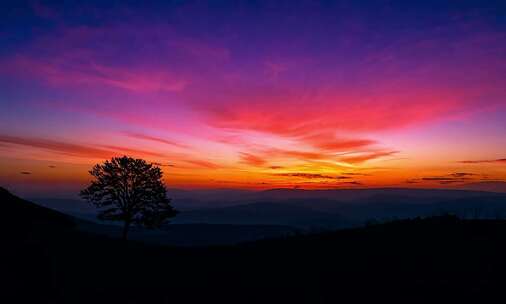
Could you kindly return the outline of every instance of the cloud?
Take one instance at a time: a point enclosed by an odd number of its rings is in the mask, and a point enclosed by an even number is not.
[[[21,172],[20,173],[20,174],[25,175],[31,175],[32,173],[28,171],[23,171]]]
[[[155,156],[159,157],[164,155],[159,154],[161,153],[116,146],[92,146],[94,147],[78,144],[58,141],[41,138],[36,138],[20,137],[5,135],[0,135],[0,142],[16,145],[29,146],[35,148],[47,150],[56,153],[80,157],[103,158],[108,158],[125,154],[131,154],[137,156]]]
[[[437,176],[432,176],[417,178],[409,179],[404,182],[411,184],[426,182],[436,182],[443,185],[459,183],[467,182],[471,181],[476,180],[475,176],[478,176],[478,174],[463,172],[458,172],[454,173],[450,173],[445,175]]]
[[[371,174],[364,173],[348,172],[345,172],[341,173],[342,175],[357,176],[370,176]]]
[[[416,184],[420,183],[420,181],[415,179],[411,180],[406,180],[405,183],[410,184]]]
[[[283,169],[284,167],[283,166],[273,165],[274,166],[269,166],[269,169],[277,170],[278,169]]]
[[[357,181],[352,181],[348,182],[344,182],[341,184],[350,185],[361,186],[365,184],[362,183]]]
[[[158,162],[153,162],[150,164],[156,165],[154,166],[165,167],[175,167],[175,165],[173,164],[165,164]]]
[[[248,153],[241,152],[239,156],[240,156],[242,162],[249,165],[254,166],[262,166],[268,162],[264,159],[258,156]]]
[[[333,176],[321,174],[309,173],[305,173],[298,172],[294,173],[281,173],[271,174],[277,176],[290,177],[294,177],[308,179],[332,179],[334,180],[347,179],[352,177],[344,176]]]
[[[111,145],[101,145],[101,147],[118,152],[122,154],[129,155],[140,155],[156,157],[164,157],[164,154],[157,152],[150,151],[139,149],[130,148]]]
[[[356,156],[345,156],[340,158],[340,161],[352,164],[357,164],[376,159],[397,154],[400,151],[374,151],[372,152],[366,152]]]
[[[469,160],[459,161],[459,163],[468,164],[476,164],[489,163],[502,164],[506,164],[506,158],[504,158],[502,159],[481,160]]]
[[[279,157],[283,158],[287,157],[290,158],[294,158],[304,160],[316,160],[325,159],[329,157],[329,154],[316,151],[311,151],[289,150],[275,148],[272,148],[264,151],[265,155],[269,156],[270,157]]]
[[[319,132],[312,135],[308,135],[297,137],[301,140],[308,143],[314,147],[324,150],[331,151],[349,151],[350,149],[354,149],[363,148],[371,145],[377,142],[373,140],[359,138],[351,139],[341,139],[337,138],[332,132]]]
[[[214,163],[208,161],[200,160],[186,160],[184,161],[188,163],[194,165],[198,167],[210,169],[219,169],[220,167],[220,166]]]
[[[187,148],[188,146],[169,140],[157,137],[139,133],[127,132],[123,132],[128,136],[134,138],[162,143],[169,145],[176,146],[182,148]]]
[[[424,177],[420,179],[424,181],[435,181],[452,182],[460,181],[463,179],[459,178],[457,179],[450,177]]]
[[[113,153],[105,149],[95,148],[77,144],[70,143],[51,140],[39,138],[33,138],[19,137],[4,135],[0,135],[0,142],[11,144],[27,146],[47,150],[58,153],[63,154],[85,157],[92,157],[103,158],[108,157]]]
[[[214,105],[212,115],[212,124],[218,127],[237,129],[245,129],[266,132],[286,136],[301,136],[324,130],[339,130],[368,131],[378,129],[389,129],[407,124],[418,119],[423,120],[433,112],[443,111],[440,106],[428,107],[421,107],[415,103],[409,107],[395,107],[393,102],[386,98],[373,104],[369,104],[365,101],[357,101],[357,97],[347,96],[342,94],[322,93],[314,95],[292,89],[284,90],[274,87],[250,93],[254,88],[247,89],[243,92],[236,92],[222,98],[236,100],[240,102],[225,102],[223,107],[227,104],[235,104],[234,108],[225,108],[221,109],[221,104]],[[335,101],[354,100],[345,105],[341,102]],[[387,106],[391,112],[384,112]],[[400,119],[391,119],[397,115]],[[215,107],[220,107],[218,112]]]
[[[337,161],[350,164],[359,164],[371,160],[393,155],[399,153],[399,151],[381,150],[358,152],[353,152],[336,154],[328,151],[302,150],[297,150],[274,148],[263,148],[255,155],[248,153],[241,154],[241,158],[243,162],[258,166],[264,165],[268,160],[277,159],[295,159],[308,162],[325,161]]]
[[[53,169],[57,167],[54,165],[48,165],[48,169],[49,168]]]
[[[458,173],[453,173],[449,175],[455,177],[460,177],[473,176],[478,175],[474,173],[460,172],[456,172]]]
[[[28,77],[37,77],[45,80],[49,83],[55,85],[90,85],[109,86],[135,92],[154,92],[159,91],[178,92],[185,89],[187,82],[165,71],[160,71],[152,70],[148,67],[127,68],[110,66],[102,64],[88,62],[84,63],[80,60],[72,61],[63,57],[53,57],[45,59],[26,57],[19,55],[8,63],[2,64],[5,68],[15,75],[29,72]]]

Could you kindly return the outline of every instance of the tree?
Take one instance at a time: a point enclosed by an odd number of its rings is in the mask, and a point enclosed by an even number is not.
[[[126,240],[131,224],[152,228],[156,228],[178,213],[171,205],[166,196],[166,190],[162,180],[163,175],[160,168],[143,160],[125,156],[114,158],[101,164],[95,165],[89,173],[95,178],[88,187],[80,192],[80,196],[99,209],[98,219],[124,222],[122,237]]]

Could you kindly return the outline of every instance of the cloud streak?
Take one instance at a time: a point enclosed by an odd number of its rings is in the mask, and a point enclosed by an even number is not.
[[[185,162],[200,168],[213,169],[219,169],[222,167],[212,162],[203,160],[185,160]]]
[[[275,176],[288,177],[293,177],[307,179],[328,179],[337,180],[348,179],[352,177],[346,176],[333,176],[315,173],[310,173],[296,172],[294,173],[281,173],[271,174]]]
[[[129,148],[109,145],[110,146],[97,146],[93,147],[85,145],[39,138],[18,137],[6,135],[0,135],[0,142],[12,145],[17,145],[41,149],[60,154],[86,158],[101,158],[103,159],[126,154],[140,156],[154,156],[159,157],[164,155],[154,152]]]
[[[156,142],[178,147],[181,148],[188,148],[188,146],[177,142],[158,137],[148,135],[139,133],[129,132],[124,132],[124,134],[130,137],[138,139]]]
[[[499,159],[481,160],[467,160],[459,161],[459,163],[466,164],[482,164],[486,163],[495,164],[506,164],[506,158],[502,158],[504,159]]]
[[[239,155],[242,162],[249,165],[259,167],[264,165],[268,162],[266,160],[260,157],[249,153],[241,152]]]
[[[341,161],[352,164],[358,164],[372,160],[385,157],[394,155],[399,153],[399,151],[372,151],[374,152],[369,152],[363,153],[359,155],[353,156],[345,156],[340,158]]]
[[[410,179],[406,180],[405,183],[410,184],[416,184],[426,182],[435,182],[444,185],[454,184],[480,180],[480,178],[476,178],[480,175],[474,173],[462,172],[458,172],[454,173],[450,173],[445,175],[439,176],[432,176]]]

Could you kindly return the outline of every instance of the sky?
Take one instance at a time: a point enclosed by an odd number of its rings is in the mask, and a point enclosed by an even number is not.
[[[338,188],[399,187],[448,188],[474,182],[506,180],[506,7],[503,1],[65,1],[2,1],[0,5],[0,185],[25,193],[43,194],[75,193],[91,180],[87,171],[95,164],[115,156],[126,155],[146,160],[162,167],[167,187],[190,189],[207,188],[268,189],[273,188],[331,189]]]

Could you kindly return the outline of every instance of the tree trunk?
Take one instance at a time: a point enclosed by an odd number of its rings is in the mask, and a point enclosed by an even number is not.
[[[127,240],[128,230],[129,232],[130,223],[129,221],[125,221],[122,234],[122,239],[126,241]]]

